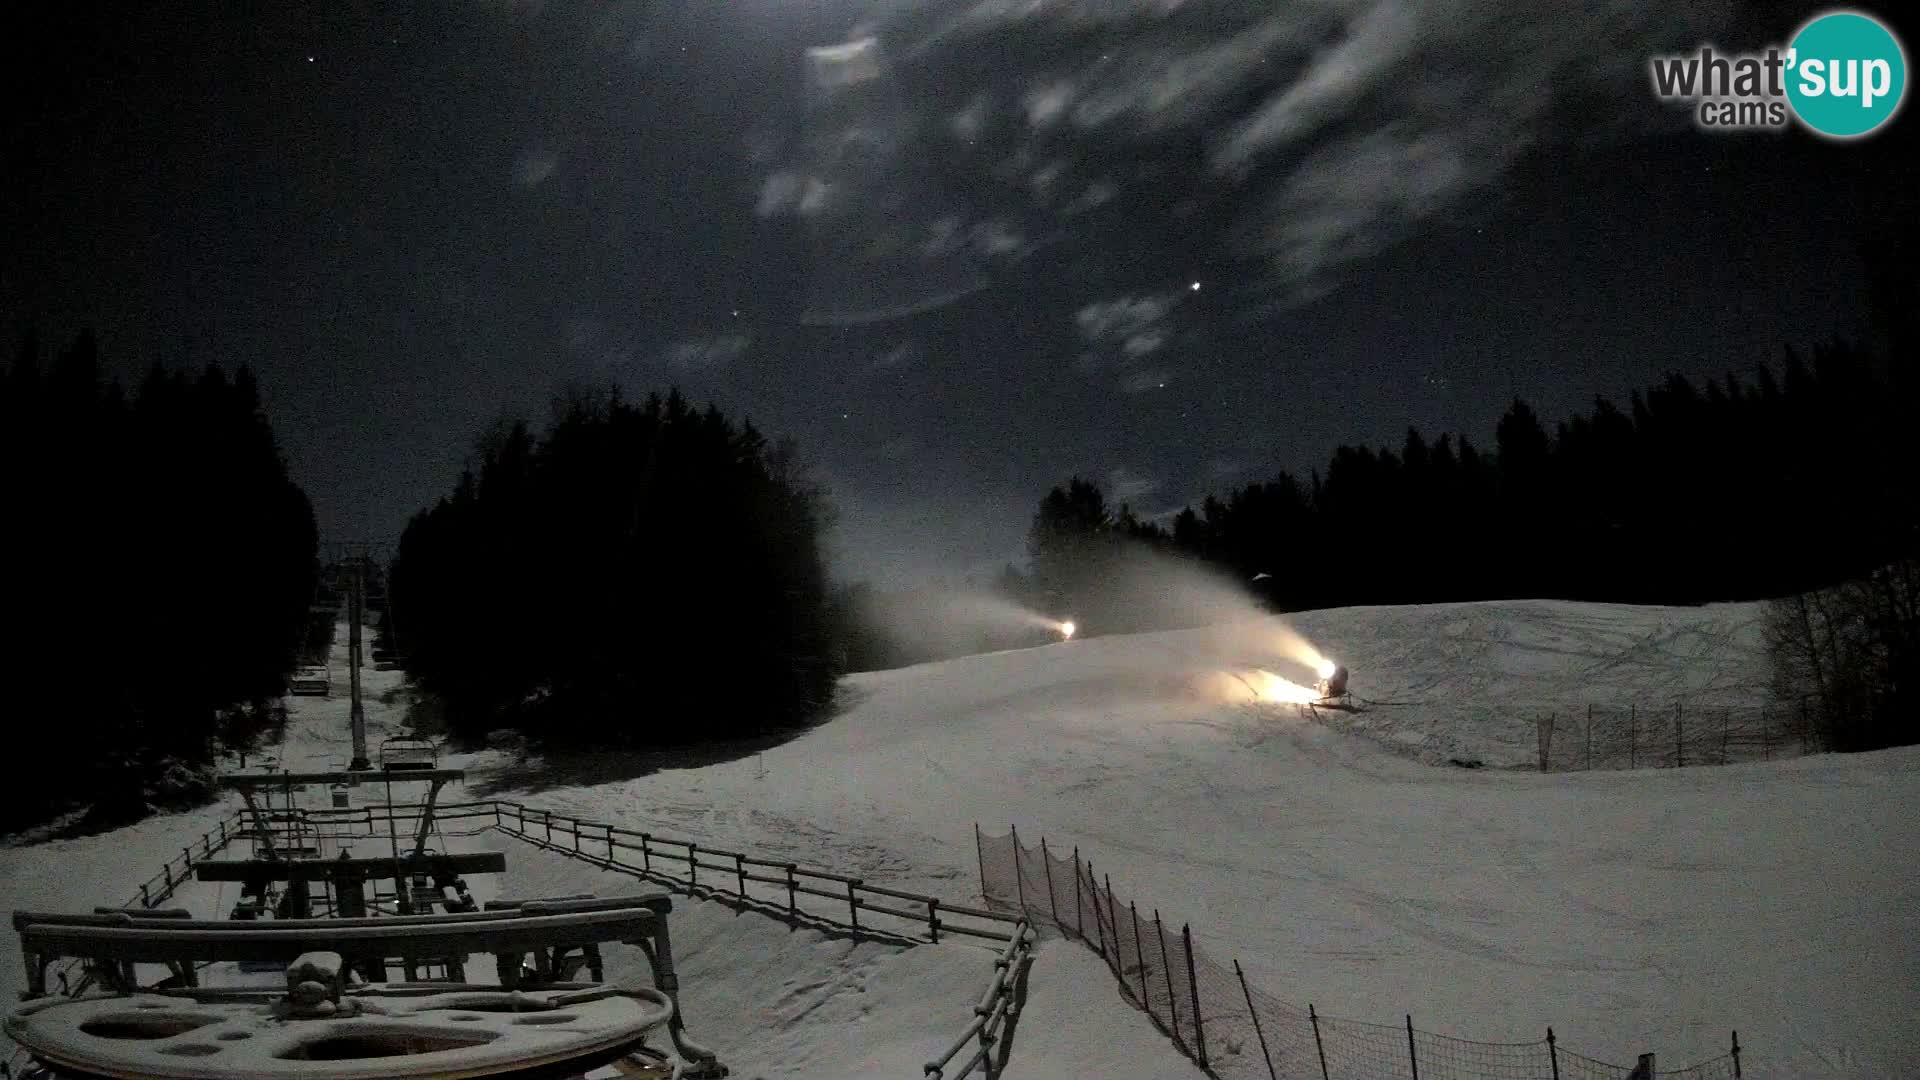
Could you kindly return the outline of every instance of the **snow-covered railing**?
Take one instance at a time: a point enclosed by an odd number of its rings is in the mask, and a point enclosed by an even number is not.
[[[236,813],[217,822],[215,827],[204,832],[197,842],[184,845],[178,858],[168,860],[157,873],[139,885],[138,890],[118,906],[125,909],[150,910],[172,898],[178,887],[192,879],[192,866],[221,852],[243,833],[244,815]],[[63,996],[77,996],[90,988],[94,977],[83,968],[83,960],[69,957],[49,971]]]
[[[1403,1024],[1385,1025],[1332,1018],[1280,1000],[1249,986],[1238,962],[1225,967],[1193,946],[1190,926],[1174,933],[1155,910],[1149,921],[1132,901],[1121,907],[1110,878],[1097,878],[1076,847],[1068,859],[1050,852],[1044,839],[1036,850],[1020,844],[1016,829],[1001,837],[981,837],[976,826],[983,892],[989,903],[1054,926],[1106,960],[1124,998],[1144,1011],[1181,1052],[1220,1080],[1270,1080],[1317,1077],[1321,1080],[1403,1080],[1438,1077],[1448,1080],[1735,1080],[1742,1075],[1737,1032],[1728,1053],[1678,1070],[1656,1069],[1652,1053],[1632,1067],[1611,1064],[1561,1048],[1551,1028],[1541,1040],[1523,1043],[1483,1043],[1418,1030],[1409,1015]]]
[[[978,1069],[995,1078],[1005,1066],[1010,1054],[1012,1033],[1026,998],[1026,982],[1032,961],[1033,931],[1024,918],[1016,926],[1012,939],[996,961],[994,979],[974,1008],[975,1018],[961,1033],[942,1056],[924,1065],[925,1076],[931,1080],[960,1080]],[[975,1052],[949,1078],[944,1071],[957,1055],[970,1045],[977,1045]],[[996,1060],[995,1045],[1000,1049]]]
[[[876,931],[898,929],[862,921],[863,914],[885,916],[907,925],[905,933],[925,932],[929,941],[938,942],[942,932],[1010,942],[1021,917],[951,903],[940,898],[871,884],[858,877],[600,822],[588,821],[503,799],[494,804],[499,831],[591,863],[687,889],[695,895],[732,898],[784,910],[789,917],[820,918],[855,930]],[[801,897],[816,901],[803,907]]]

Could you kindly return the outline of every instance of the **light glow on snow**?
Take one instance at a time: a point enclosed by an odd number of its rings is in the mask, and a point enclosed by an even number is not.
[[[1250,682],[1260,699],[1266,702],[1303,704],[1318,700],[1320,696],[1315,690],[1265,670],[1256,670]]]

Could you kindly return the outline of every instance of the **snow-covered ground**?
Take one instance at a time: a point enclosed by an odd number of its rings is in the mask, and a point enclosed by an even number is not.
[[[886,884],[961,898],[978,889],[972,822],[1079,849],[1123,891],[1193,926],[1197,942],[1222,961],[1238,956],[1256,985],[1327,1014],[1391,1023],[1410,1011],[1421,1028],[1475,1039],[1533,1041],[1552,1024],[1564,1046],[1613,1062],[1653,1049],[1668,1066],[1715,1056],[1738,1027],[1749,1077],[1906,1077],[1920,1054],[1920,874],[1920,749],[1680,770],[1556,774],[1433,767],[1372,742],[1231,700],[1218,671],[1276,662],[1276,632],[1239,628],[1096,639],[850,677],[840,717],[755,756],[588,786],[481,754],[467,759],[472,789],[717,845],[774,853]],[[1386,733],[1510,764],[1531,751],[1531,710],[1552,705],[1756,701],[1765,675],[1751,606],[1669,609],[1553,603],[1500,603],[1317,611],[1292,620],[1305,637],[1352,668],[1356,693],[1399,702]],[[773,1047],[754,1069],[867,1076],[848,1048],[871,1046],[876,1064],[924,1058],[921,1040],[956,1028],[987,972],[936,963],[937,951],[847,947],[710,905],[682,902],[675,929],[703,983],[793,1022],[755,1037]],[[1043,943],[1014,1059],[1018,1076],[1185,1076],[1190,1068],[1118,995],[1098,959],[1057,938]],[[151,821],[114,835],[0,853],[0,904],[75,908],[123,893],[220,811]],[[299,744],[344,759],[345,704],[300,704]],[[722,999],[689,997],[694,1029],[711,1044],[728,1023]],[[512,867],[543,878],[546,855],[503,843]],[[566,863],[551,879],[565,888],[593,869]],[[14,989],[18,958],[0,954],[0,987]],[[389,714],[370,709],[376,743]]]

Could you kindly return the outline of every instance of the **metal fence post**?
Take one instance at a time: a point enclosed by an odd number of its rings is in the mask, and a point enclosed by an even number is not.
[[[856,880],[848,880],[847,885],[847,892],[852,926],[857,930],[860,926],[858,919],[858,899],[856,895],[856,888],[860,883]]]
[[[1110,875],[1105,875],[1105,882],[1108,900],[1110,924],[1115,927],[1116,935],[1114,942],[1112,961],[1112,966],[1124,989],[1124,969],[1121,957],[1120,942],[1117,918],[1117,906],[1112,888]]]
[[[1732,1031],[1731,1048],[1735,1080],[1741,1080],[1742,1074],[1740,1054],[1740,1046],[1738,1042],[1737,1030]]]
[[[1418,1070],[1417,1055],[1414,1038],[1414,1031],[1411,1021],[1410,1013],[1406,1018],[1406,1027],[1408,1040],[1410,1060],[1412,1071],[1412,1080],[1418,1080],[1419,1075]]]
[[[1022,867],[1023,851],[1018,839],[1016,827],[1010,825],[1010,835],[1013,849],[1016,892],[1019,908],[1024,916],[1029,914],[1024,895],[1023,879],[1024,875]]]
[[[1549,1052],[1552,1076],[1552,1080],[1560,1080],[1557,1058],[1556,1038],[1553,1029],[1549,1026],[1546,1039]]]
[[[1080,856],[1076,845],[1073,850],[1075,900],[1076,934],[1084,944],[1084,927],[1081,903],[1080,872]]]
[[[976,852],[980,875],[981,893],[982,897],[991,900],[987,890],[987,878],[984,861],[984,849],[979,824],[974,822],[974,831],[976,842]]]
[[[651,873],[650,834],[643,832],[641,835],[641,848],[643,859],[643,872]]]
[[[1166,948],[1164,929],[1159,912],[1155,908],[1154,915],[1154,923],[1162,957],[1162,963],[1169,1000],[1170,1025],[1173,1039],[1177,1047],[1191,1054],[1180,1035],[1178,1025],[1177,1000],[1171,977],[1171,967]]]
[[[938,898],[930,898],[928,902],[928,913],[930,940],[934,943],[938,943],[939,939],[938,935],[940,926],[940,921],[938,917],[939,902]]]
[[[605,825],[607,850],[607,859],[610,864],[617,863],[613,830],[612,824]]]
[[[741,898],[745,898],[745,891],[746,877],[744,869],[744,856],[736,852],[736,870],[738,885],[738,891]]]
[[[1199,1063],[1203,1069],[1208,1067],[1208,1057],[1197,985],[1196,970],[1193,947],[1189,924],[1183,924],[1182,935],[1186,958],[1197,1049],[1199,1053]]]
[[[1060,924],[1056,895],[1053,885],[1049,852],[1043,835],[1040,842],[1043,870],[1048,891],[1052,921],[1057,928]]]
[[[577,819],[573,819],[571,829],[573,836],[573,849],[576,854],[581,853],[581,832],[583,823]]]
[[[1092,887],[1096,926],[1096,935],[1099,946],[1099,953],[1103,959],[1109,957],[1109,945],[1104,934],[1104,927],[1099,902],[1099,891],[1098,880],[1092,873],[1090,861],[1085,866],[1087,879]]]
[[[1139,971],[1141,1002],[1143,1009],[1151,1016],[1150,1000],[1147,989],[1145,956],[1142,948],[1136,904],[1130,900],[1130,914],[1136,947],[1136,959]]]
[[[545,836],[547,844],[551,846],[552,836],[552,818],[551,811],[542,809],[542,813],[545,829]]]
[[[795,876],[796,864],[788,863],[784,867],[786,878],[786,884],[789,895],[789,903],[788,907],[790,922],[797,922],[797,882]]]
[[[1309,1016],[1313,1031],[1318,1056],[1322,1073],[1323,1080],[1328,1080],[1328,1068],[1317,1015],[1311,1003],[1309,1003]]]
[[[689,870],[689,888],[697,887],[697,873],[699,865],[697,859],[697,843],[687,842],[686,846],[688,854],[687,858]]]
[[[152,908],[152,902],[149,897],[149,893],[148,884],[143,882],[140,887],[141,902],[142,908]]]
[[[1268,1068],[1270,1080],[1277,1080],[1277,1074],[1274,1069],[1267,1043],[1257,1010],[1253,1002],[1242,970],[1236,957],[1234,961],[1235,972],[1243,989],[1243,995],[1262,1050],[1264,1060]]]

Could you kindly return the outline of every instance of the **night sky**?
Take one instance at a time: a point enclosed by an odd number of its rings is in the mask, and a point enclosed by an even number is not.
[[[843,575],[896,583],[975,572],[1019,556],[1032,510],[1049,485],[1082,473],[1150,516],[1279,469],[1311,470],[1340,442],[1399,443],[1408,424],[1487,440],[1504,401],[1523,394],[1549,419],[1676,370],[1698,376],[1779,358],[1785,345],[1869,334],[1860,249],[1915,181],[1892,147],[1910,142],[1911,114],[1865,144],[1828,143],[1801,133],[1705,134],[1649,93],[1646,57],[1711,42],[1736,50],[1781,43],[1818,6],[1359,0],[1298,4],[1245,0],[712,0],[694,3],[218,4],[189,16],[169,4],[1,17],[8,76],[0,320],[53,346],[93,326],[113,372],[131,380],[151,362],[252,364],[280,440],[329,540],[394,538],[412,513],[448,491],[481,431],[508,414],[543,421],[556,392],[616,380],[635,394],[671,384],[799,443],[836,503],[835,564]]]

